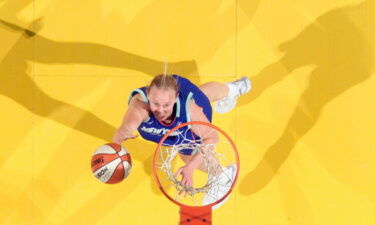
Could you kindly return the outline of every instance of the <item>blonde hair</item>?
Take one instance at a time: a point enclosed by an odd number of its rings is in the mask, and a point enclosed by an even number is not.
[[[163,90],[170,89],[175,90],[177,95],[179,88],[177,81],[172,75],[158,74],[160,75],[155,76],[148,87],[148,91],[149,90],[153,87],[155,87],[159,89],[165,89]]]

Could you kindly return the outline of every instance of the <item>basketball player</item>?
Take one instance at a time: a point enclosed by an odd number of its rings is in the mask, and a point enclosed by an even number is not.
[[[239,96],[248,92],[251,88],[250,80],[246,77],[228,83],[210,82],[203,84],[198,87],[192,83],[187,79],[177,75],[159,75],[154,78],[149,86],[139,88],[132,91],[129,100],[129,107],[123,118],[122,124],[115,133],[113,140],[114,143],[120,144],[128,139],[133,139],[139,136],[133,133],[138,129],[139,134],[145,139],[157,143],[161,140],[164,134],[171,129],[179,124],[191,121],[202,121],[210,123],[212,120],[212,110],[210,102],[215,102],[214,108],[217,113],[225,113],[233,109]],[[202,154],[192,154],[192,149],[186,149],[179,152],[180,157],[187,164],[177,171],[176,176],[182,175],[181,183],[185,186],[193,186],[193,173],[195,169],[206,170],[202,162],[203,157]],[[232,183],[237,170],[234,164],[221,171],[222,175],[222,182],[227,183],[231,178]],[[200,132],[210,134],[202,140],[206,144],[216,144],[218,140],[217,132],[205,132],[205,129],[210,129],[206,126],[200,126]],[[203,200],[204,205],[211,203],[217,200],[211,197],[208,193]],[[167,138],[164,143],[169,145],[176,144],[174,140],[170,140]],[[228,187],[226,190],[220,190],[223,196],[229,189],[230,185],[224,185]],[[194,129],[198,129],[193,126],[192,131],[196,133]]]

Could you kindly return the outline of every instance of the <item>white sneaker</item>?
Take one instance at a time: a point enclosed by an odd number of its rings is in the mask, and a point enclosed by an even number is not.
[[[215,179],[212,179],[214,183],[203,199],[203,205],[207,205],[212,203],[218,200],[224,196],[230,189],[232,186],[235,179],[237,168],[236,163],[225,168],[223,168],[223,172],[218,176],[220,177],[215,177]],[[228,198],[229,198],[229,194],[224,200],[217,204],[212,207],[212,209],[216,209],[225,203]]]
[[[244,77],[232,82],[226,83],[229,89],[228,96],[215,102],[214,107],[215,111],[218,113],[226,113],[230,111],[235,107],[237,100],[237,98],[241,95],[248,93],[251,89],[251,82],[248,77]]]

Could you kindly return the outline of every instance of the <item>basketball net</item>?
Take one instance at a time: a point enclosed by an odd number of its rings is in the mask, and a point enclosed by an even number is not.
[[[164,194],[172,201],[181,206],[181,213],[180,224],[187,222],[192,225],[199,224],[211,224],[211,207],[224,200],[230,193],[235,183],[238,173],[239,162],[236,148],[233,142],[225,132],[209,123],[201,122],[189,122],[180,125],[169,131],[163,138],[159,144],[154,157],[154,173],[157,183]],[[186,164],[180,152],[191,152],[191,155],[200,154],[202,155],[201,165],[194,172],[194,186],[187,186],[181,183],[180,178],[174,176],[177,170]],[[215,144],[207,144],[202,141],[213,132],[217,133],[219,138]],[[165,139],[172,136],[177,144],[164,144]],[[196,135],[192,138],[193,127]],[[205,127],[204,133],[200,131],[202,127]],[[227,168],[237,168],[237,170],[231,170]]]

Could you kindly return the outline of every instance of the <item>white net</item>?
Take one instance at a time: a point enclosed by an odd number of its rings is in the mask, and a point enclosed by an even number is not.
[[[223,133],[210,126],[201,124],[197,125],[194,124],[190,126],[183,127],[172,133],[176,144],[166,144],[159,149],[156,156],[157,175],[161,186],[167,195],[179,202],[186,205],[195,206],[200,206],[212,203],[220,199],[229,191],[232,186],[236,176],[237,161],[236,152],[233,145]],[[189,186],[182,184],[181,177],[175,177],[176,171],[188,163],[195,154],[202,154],[202,159],[198,168],[194,171],[193,178],[193,185]],[[208,144],[204,143],[206,139],[212,135],[214,134],[218,137],[214,144]],[[191,152],[191,156],[185,154]],[[195,135],[191,135],[193,131]]]

